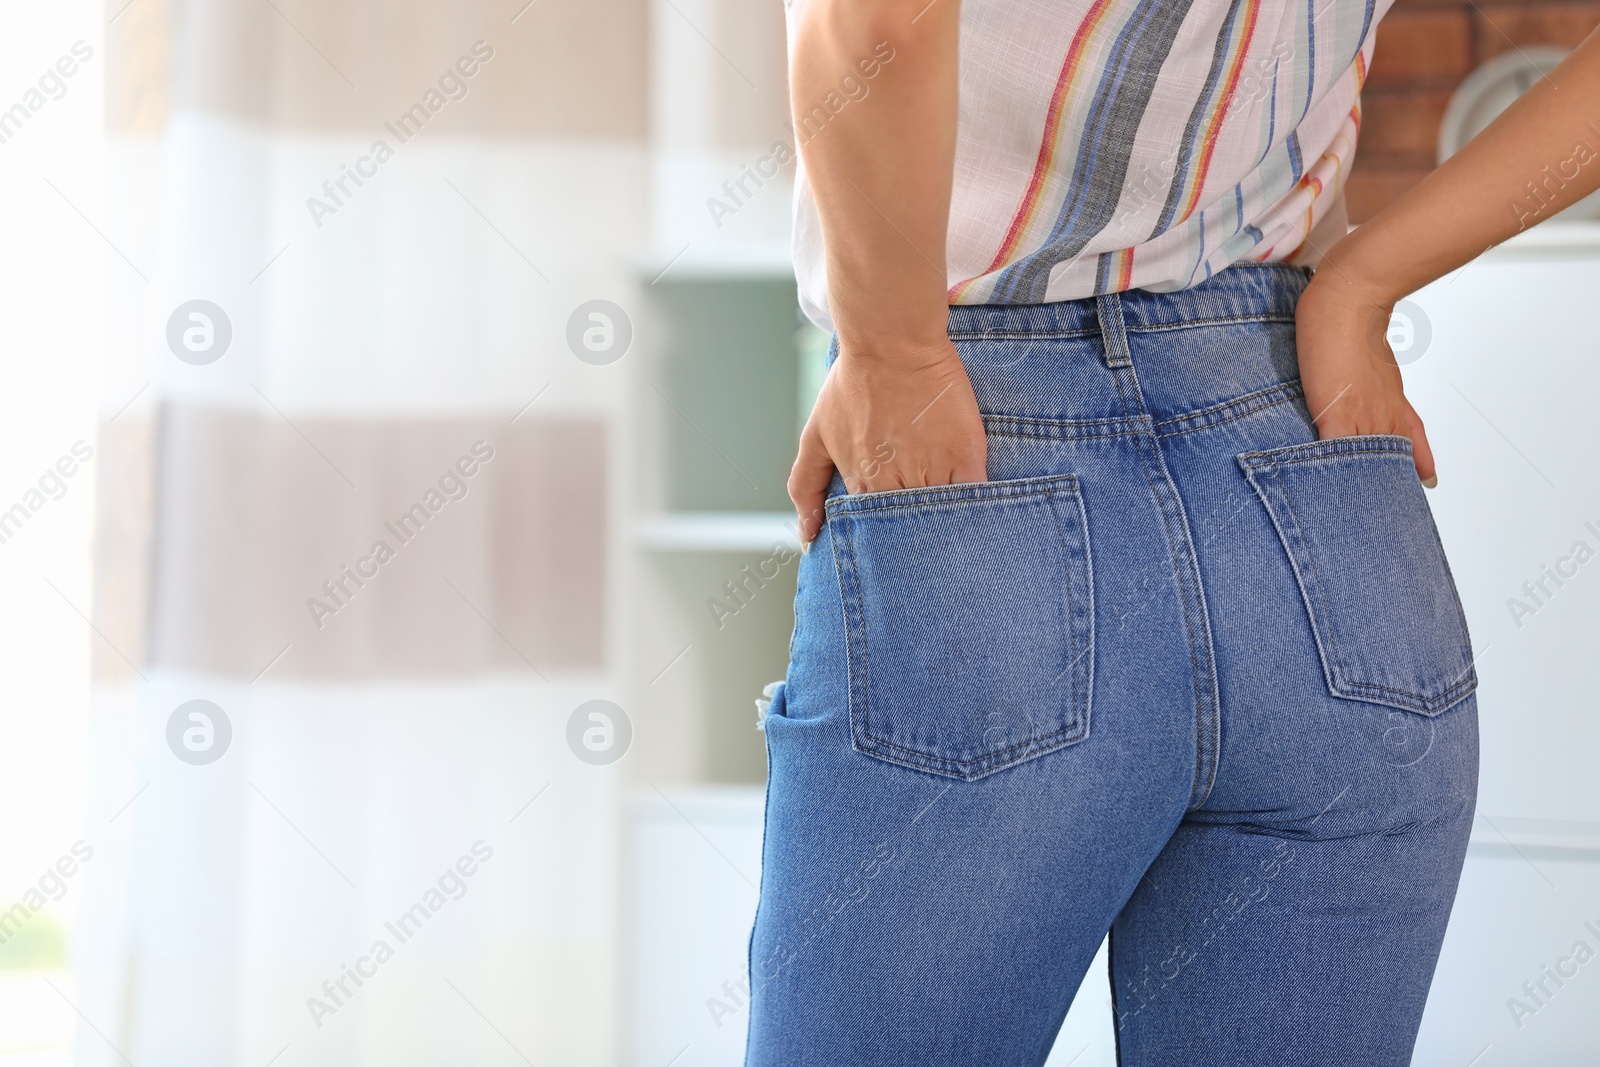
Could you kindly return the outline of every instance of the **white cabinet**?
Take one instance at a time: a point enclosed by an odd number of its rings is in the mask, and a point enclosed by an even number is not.
[[[1413,297],[1432,339],[1404,369],[1409,395],[1427,424],[1441,482],[1430,497],[1469,619],[1477,661],[1482,747],[1479,821],[1414,1062],[1425,1067],[1592,1064],[1600,1060],[1600,656],[1600,420],[1600,223],[1555,223],[1522,235]],[[1581,940],[1597,957],[1586,965],[1560,964]],[[1543,976],[1545,966],[1576,972],[1558,981]]]

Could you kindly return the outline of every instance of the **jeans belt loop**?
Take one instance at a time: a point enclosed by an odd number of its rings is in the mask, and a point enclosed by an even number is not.
[[[1110,293],[1097,296],[1097,310],[1103,344],[1102,356],[1107,366],[1113,368],[1131,367],[1132,363],[1126,335],[1120,293]]]

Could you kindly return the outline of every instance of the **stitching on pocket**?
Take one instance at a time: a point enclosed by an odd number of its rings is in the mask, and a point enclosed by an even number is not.
[[[1366,454],[1413,457],[1410,440],[1397,435],[1364,435],[1360,437],[1331,438],[1273,450],[1244,453],[1237,457],[1278,535],[1301,592],[1329,690],[1333,695],[1350,699],[1366,699],[1429,716],[1440,714],[1477,688],[1464,615],[1452,581],[1449,592],[1466,646],[1466,666],[1447,687],[1431,694],[1352,679],[1346,675],[1346,664],[1355,662],[1342,652],[1329,605],[1334,601],[1321,574],[1306,526],[1296,509],[1293,496],[1279,475],[1280,466]],[[1427,531],[1449,581],[1448,565],[1435,528]],[[1278,511],[1280,503],[1294,529],[1286,529]]]
[[[1431,698],[1423,693],[1394,689],[1374,683],[1352,681],[1345,677],[1343,666],[1347,658],[1340,650],[1337,629],[1329,622],[1327,626],[1319,625],[1320,610],[1308,603],[1309,615],[1314,633],[1328,642],[1333,658],[1324,665],[1335,690],[1361,690],[1407,700],[1415,704],[1427,706],[1449,695],[1450,689],[1436,698]],[[1296,527],[1297,541],[1300,545],[1316,591],[1316,599],[1323,601],[1331,599],[1317,564],[1316,555],[1311,549],[1303,533],[1305,526],[1296,511],[1292,495],[1280,483],[1278,488],[1282,501]],[[1295,554],[1290,553],[1291,567],[1299,574],[1301,565]],[[1348,455],[1381,450],[1352,450]]]
[[[1075,706],[1080,704],[1081,740],[1090,736],[1094,667],[1094,598],[1093,555],[1090,548],[1086,510],[1082,494],[1074,483],[1074,490],[1070,495],[1075,506],[1084,571],[1082,592],[1084,648],[1062,671],[1063,676],[1072,670],[1087,656],[1087,662],[1082,675],[1074,675],[1069,681],[1074,682],[1081,692],[1074,691],[1072,696]],[[1071,563],[1073,556],[1066,543],[1066,530],[1058,514],[1056,524],[1068,586],[1069,597],[1067,622],[1069,634],[1076,632],[1075,608],[1080,599],[1072,585]],[[1061,680],[1058,675],[1051,685]],[[1052,507],[1056,499],[1052,496]]]
[[[836,514],[849,514],[898,509],[918,509],[930,507],[955,507],[1004,501],[1026,501],[1048,495],[1056,485],[1076,492],[1077,476],[1068,474],[1006,481],[961,483],[891,490],[859,494],[841,494],[826,502],[825,507],[833,507]],[[914,495],[926,494],[926,500]]]
[[[1093,608],[1092,563],[1084,504],[1076,476],[1059,475],[997,483],[974,483],[933,489],[945,491],[920,502],[875,502],[838,508],[833,518],[838,521],[834,537],[836,569],[840,581],[847,645],[847,665],[853,747],[865,754],[915,769],[971,781],[1079,741],[1088,735],[1093,671]],[[891,740],[886,727],[874,724],[871,678],[885,666],[874,663],[856,543],[856,520],[859,515],[906,510],[945,511],[977,504],[1005,505],[1017,503],[1042,506],[1044,519],[1053,524],[1059,560],[1058,582],[1063,600],[1060,641],[1067,664],[1049,684],[1059,683],[1068,673],[1066,699],[1055,704],[1063,710],[1060,728],[990,750],[978,749],[968,758],[937,752],[938,743],[929,741],[926,752]],[[1069,517],[1077,523],[1079,551],[1070,549],[1066,527]],[[1073,502],[1064,512],[1060,504],[1064,496]],[[851,644],[859,647],[859,657],[848,654]],[[919,489],[889,491],[896,494],[923,492]]]
[[[1414,455],[1410,439],[1400,435],[1372,434],[1325,438],[1281,448],[1242,453],[1237,458],[1240,462],[1253,469],[1320,460],[1339,455],[1371,453]]]

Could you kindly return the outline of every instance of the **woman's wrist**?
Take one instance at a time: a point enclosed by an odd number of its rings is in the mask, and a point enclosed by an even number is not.
[[[947,306],[942,299],[936,303],[918,298],[913,308],[885,294],[868,306],[860,306],[859,302],[829,301],[833,307],[841,357],[859,362],[869,361],[888,364],[908,363],[915,364],[945,356],[949,351]]]
[[[869,364],[886,368],[902,367],[915,368],[944,362],[950,358],[952,347],[948,337],[942,334],[927,336],[907,337],[903,335],[886,336],[878,335],[865,337],[849,335],[841,332],[839,338],[840,359],[862,365]]]
[[[865,354],[888,359],[917,356],[948,347],[948,303],[941,282],[924,263],[927,278],[921,272],[901,271],[889,278],[874,275],[864,278],[858,264],[830,264],[829,306],[839,340],[841,354]]]
[[[1391,307],[1412,291],[1405,280],[1391,275],[1390,269],[1397,257],[1383,248],[1382,235],[1373,230],[1358,228],[1331,248],[1316,269],[1314,283],[1320,282],[1319,291],[1329,296],[1336,296],[1341,303],[1369,308]]]
[[[1296,318],[1303,373],[1307,359],[1320,359],[1325,353],[1325,347],[1316,342],[1335,336],[1361,347],[1371,356],[1383,361],[1386,336],[1396,300],[1382,286],[1355,272],[1360,268],[1353,265],[1333,264],[1326,258],[1297,302]]]

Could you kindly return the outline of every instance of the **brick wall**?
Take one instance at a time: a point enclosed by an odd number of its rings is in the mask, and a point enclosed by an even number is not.
[[[1538,45],[1575,46],[1600,23],[1600,0],[1397,0],[1379,25],[1374,59],[1363,95],[1363,121],[1356,160],[1346,189],[1351,220],[1360,223],[1413,185],[1435,165],[1440,124],[1451,94],[1463,78],[1481,62],[1517,46]]]

